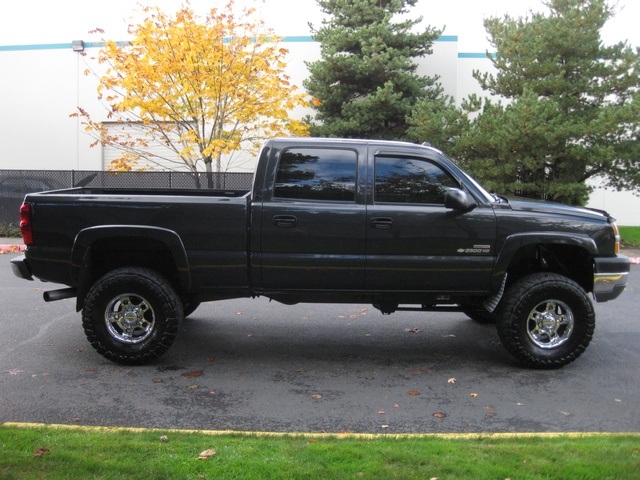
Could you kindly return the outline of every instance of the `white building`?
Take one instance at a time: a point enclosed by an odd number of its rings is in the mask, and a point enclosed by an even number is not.
[[[99,102],[96,95],[97,79],[94,75],[85,76],[84,70],[97,67],[95,59],[100,43],[61,43],[22,45],[0,45],[0,136],[1,142],[0,169],[69,170],[105,170],[113,154],[99,146],[91,148],[92,139],[85,131],[80,119],[71,117],[79,105],[89,112],[95,120],[107,121],[106,110]],[[487,70],[493,68],[485,53],[461,53],[458,48],[458,36],[441,36],[434,44],[434,51],[420,67],[419,73],[439,76],[446,93],[460,101],[472,93],[483,93],[471,74],[474,69]],[[591,197],[589,206],[607,210],[617,217],[619,225],[640,225],[640,198],[629,192],[617,192],[599,189]],[[320,58],[319,45],[308,36],[284,37],[284,45],[289,51],[287,72],[294,83],[300,85],[308,73],[305,62]],[[252,171],[253,166],[250,161],[241,168]]]

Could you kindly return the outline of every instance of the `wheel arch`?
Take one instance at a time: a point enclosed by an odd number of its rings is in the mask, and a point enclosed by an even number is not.
[[[160,273],[170,281],[179,292],[188,292],[191,288],[191,278],[188,260],[182,240],[176,232],[165,228],[141,225],[108,225],[90,227],[79,232],[74,241],[71,256],[71,278],[78,284],[77,310],[81,310],[87,290],[96,279],[109,271],[124,266],[137,266],[150,268]]]
[[[540,233],[515,234],[508,237],[497,259],[491,286],[494,291],[498,292],[507,274],[507,282],[511,283],[527,274],[542,271],[546,271],[561,274],[575,281],[586,291],[593,291],[593,264],[592,259],[598,252],[596,242],[590,237],[585,235],[554,232],[538,232]]]

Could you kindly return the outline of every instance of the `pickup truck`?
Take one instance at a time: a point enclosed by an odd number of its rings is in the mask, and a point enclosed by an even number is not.
[[[183,320],[203,301],[262,296],[284,303],[370,303],[384,314],[407,310],[463,312],[476,321],[495,324],[503,346],[526,367],[557,368],[574,361],[587,347],[595,330],[595,315],[590,293],[598,303],[616,299],[625,288],[630,265],[628,257],[619,254],[619,236],[614,220],[606,212],[528,200],[509,200],[487,192],[438,149],[404,142],[336,139],[280,138],[267,141],[260,152],[251,191],[79,188],[28,194],[20,210],[22,236],[26,245],[25,253],[11,262],[18,277],[65,284],[68,288],[44,292],[45,301],[76,297],[76,311],[82,311],[82,325],[90,343],[102,356],[121,364],[143,364],[155,360],[171,348]]]

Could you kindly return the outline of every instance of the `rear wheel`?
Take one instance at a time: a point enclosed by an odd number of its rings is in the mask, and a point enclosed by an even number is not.
[[[168,350],[177,336],[183,316],[182,302],[169,282],[163,277],[150,269],[133,267],[128,267],[115,270],[106,274],[91,287],[85,300],[82,317],[84,331],[91,345],[104,357],[117,363],[132,365],[146,364],[158,358]]]
[[[561,275],[550,273],[534,273],[519,280],[508,289],[501,303],[497,317],[498,333],[503,344],[508,351],[525,365],[536,368],[558,368],[570,363],[580,356],[589,344],[595,329],[595,314],[592,303],[586,292],[575,282]]]

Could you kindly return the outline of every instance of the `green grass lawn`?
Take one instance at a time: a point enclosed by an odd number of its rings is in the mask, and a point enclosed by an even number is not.
[[[619,229],[621,237],[621,242],[623,246],[634,247],[640,247],[640,227],[636,226],[620,226]]]
[[[63,428],[41,426],[21,427],[2,425],[0,429],[0,478],[7,479],[209,479],[498,479],[640,479],[640,434],[586,435],[527,435],[519,436],[481,435],[465,437],[449,436],[433,436],[291,435],[213,434],[154,430],[147,431]],[[200,454],[208,450],[207,459],[199,459]]]

